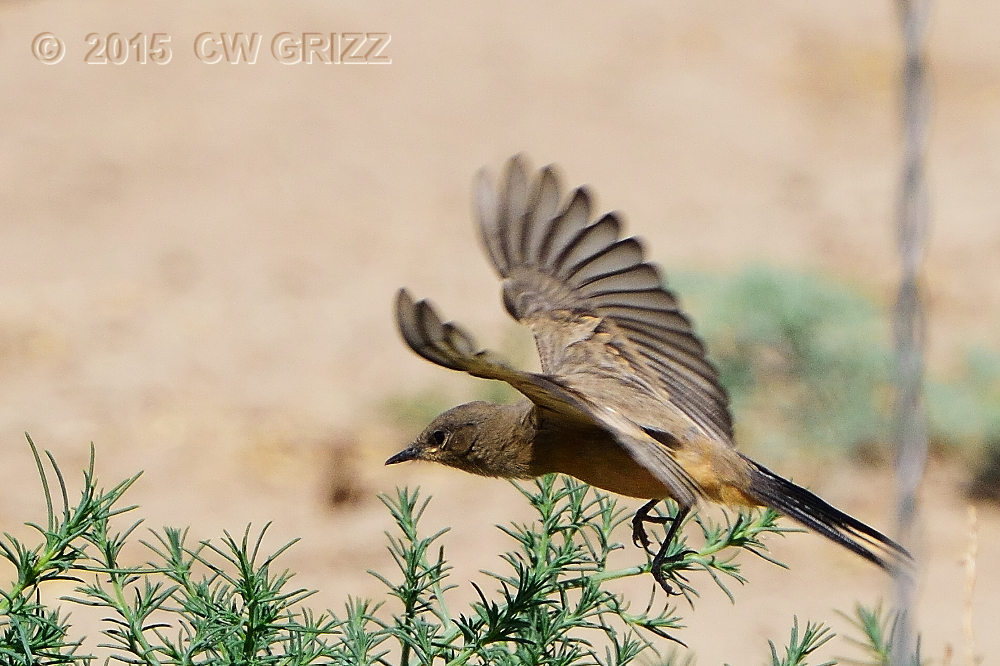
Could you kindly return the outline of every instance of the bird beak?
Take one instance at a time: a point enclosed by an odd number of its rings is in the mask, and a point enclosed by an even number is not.
[[[385,465],[390,465],[405,462],[419,458],[419,453],[417,449],[411,446],[390,457],[390,458],[385,461]]]

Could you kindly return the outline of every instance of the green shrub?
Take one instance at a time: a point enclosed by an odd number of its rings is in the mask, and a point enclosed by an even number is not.
[[[885,441],[888,432],[886,418],[890,381],[890,356],[880,312],[872,303],[846,287],[817,276],[785,272],[756,265],[728,278],[685,274],[671,280],[692,315],[734,404],[740,436],[752,447],[811,447],[815,450],[849,450],[858,445]]]
[[[134,664],[553,664],[626,664],[648,651],[677,640],[681,620],[670,606],[633,612],[623,597],[607,588],[609,580],[648,575],[650,561],[622,569],[608,569],[608,554],[622,547],[613,534],[629,515],[613,499],[570,479],[547,477],[520,491],[538,514],[533,523],[500,527],[514,541],[513,549],[501,555],[504,570],[490,575],[498,587],[492,594],[476,587],[480,600],[457,614],[445,604],[449,568],[439,539],[446,529],[423,537],[417,527],[428,501],[405,489],[382,499],[396,524],[397,534],[388,534],[389,548],[398,570],[391,575],[373,574],[385,584],[393,603],[347,599],[343,614],[315,613],[302,604],[311,592],[288,586],[293,574],[276,568],[276,561],[292,542],[265,556],[260,549],[266,526],[254,537],[249,527],[238,540],[227,533],[219,542],[188,542],[185,529],[164,528],[141,540],[150,560],[135,566],[121,561],[122,547],[135,536],[139,521],[120,532],[112,530],[112,519],[137,507],[118,505],[138,474],[105,491],[98,488],[92,453],[79,503],[71,507],[65,482],[49,453],[62,505],[57,508],[42,459],[29,439],[43,486],[47,510],[45,525],[31,524],[42,540],[32,547],[5,533],[0,553],[13,567],[15,578],[0,594],[0,664],[83,664],[99,658]],[[696,581],[712,580],[731,596],[725,580],[743,582],[735,555],[743,549],[769,559],[762,538],[780,531],[772,511],[738,514],[722,526],[700,521],[702,544],[689,544],[682,534],[673,545],[675,556],[665,569],[672,584],[693,602]],[[100,607],[107,612],[98,655],[82,636],[73,636],[63,606],[42,603],[40,589],[57,580],[76,581],[75,593],[62,602]],[[770,644],[772,665],[802,665],[834,635],[821,624],[808,623],[801,633],[796,620],[784,651]],[[883,635],[867,630],[864,643],[871,654],[885,655]],[[665,663],[683,663],[670,655]]]
[[[928,416],[933,425],[932,436],[940,445],[968,450],[981,449],[984,443],[1000,439],[1000,354],[978,347],[967,350],[961,365],[949,382],[939,377],[927,384]]]
[[[690,313],[731,396],[740,439],[749,449],[805,447],[813,452],[830,451],[852,452],[861,447],[874,447],[887,459],[890,427],[892,380],[889,314],[853,288],[824,277],[756,265],[729,277],[689,273],[670,276],[669,285],[681,295],[683,307]],[[940,448],[978,453],[991,441],[1000,440],[1000,353],[973,347],[960,368],[950,377],[928,376],[926,380],[927,413],[932,441]]]

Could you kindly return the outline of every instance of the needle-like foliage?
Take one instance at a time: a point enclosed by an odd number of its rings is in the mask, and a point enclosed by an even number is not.
[[[615,499],[571,479],[549,476],[518,489],[537,514],[533,521],[499,527],[512,541],[495,572],[483,572],[490,584],[470,582],[479,600],[454,612],[446,603],[449,569],[442,541],[446,528],[424,536],[420,524],[429,500],[406,488],[381,498],[396,525],[386,535],[396,571],[372,574],[386,586],[387,599],[381,603],[348,598],[341,613],[312,611],[302,603],[313,593],[291,585],[292,574],[275,562],[295,541],[269,552],[263,547],[267,526],[257,532],[248,527],[238,537],[226,532],[220,540],[192,542],[186,530],[167,527],[137,539],[139,520],[118,531],[116,516],[136,509],[120,502],[138,474],[104,491],[95,477],[93,447],[78,503],[71,505],[65,481],[50,453],[43,458],[29,438],[42,486],[47,515],[43,524],[28,523],[41,537],[33,546],[5,532],[0,543],[0,557],[13,570],[13,579],[0,589],[0,665],[83,664],[96,660],[153,666],[219,664],[287,665],[534,664],[556,665],[627,664],[669,646],[679,647],[682,623],[675,597],[663,599],[649,574],[650,561],[615,569],[610,555],[623,548],[616,535],[627,534],[629,513]],[[726,582],[744,582],[736,556],[744,549],[772,561],[763,540],[768,534],[783,532],[772,511],[730,515],[722,525],[696,518],[702,535],[689,540],[681,529],[663,572],[692,608],[700,581],[712,580],[734,599]],[[800,666],[834,636],[824,625],[807,623],[801,634],[796,620],[786,649],[770,646],[772,666]],[[856,615],[872,663],[884,663],[891,630],[880,613],[859,609]],[[97,607],[105,612],[100,639],[73,635],[66,603]],[[655,593],[644,607],[635,611],[612,581],[641,576]],[[138,564],[123,561],[124,546],[134,540],[145,546],[148,560]],[[53,581],[74,581],[75,593],[50,602],[46,595]],[[662,663],[690,663],[690,654],[664,653]]]

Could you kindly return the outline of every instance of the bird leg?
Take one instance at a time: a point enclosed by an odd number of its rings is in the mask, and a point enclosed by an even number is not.
[[[674,518],[667,516],[651,516],[650,512],[661,500],[657,499],[653,499],[642,506],[635,514],[632,520],[632,537],[635,545],[644,549],[652,554],[651,546],[651,542],[645,530],[644,523],[665,524],[674,522]]]
[[[652,559],[650,567],[653,577],[668,596],[676,594],[663,573],[663,567],[668,561],[667,555],[671,544],[683,522],[690,511],[690,507],[681,507],[675,516],[650,516],[649,513],[660,500],[651,500],[641,507],[636,513],[632,520],[633,534],[633,541],[639,546],[651,553],[650,540],[644,528],[644,523],[671,524],[658,550]],[[683,551],[674,557],[680,557],[684,555]]]

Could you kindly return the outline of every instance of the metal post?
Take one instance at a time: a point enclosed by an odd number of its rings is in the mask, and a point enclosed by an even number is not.
[[[893,315],[896,372],[895,425],[898,530],[900,541],[913,550],[917,515],[917,490],[923,475],[927,456],[928,438],[923,393],[925,322],[920,291],[919,274],[924,252],[929,213],[924,161],[927,139],[929,100],[925,68],[924,41],[930,0],[896,0],[902,30],[904,57],[902,75],[901,108],[904,148],[902,178],[897,211],[898,239],[902,274]],[[916,649],[913,615],[915,583],[912,577],[902,575],[895,578],[895,599],[898,616],[892,649],[892,661],[895,666],[912,665]]]

